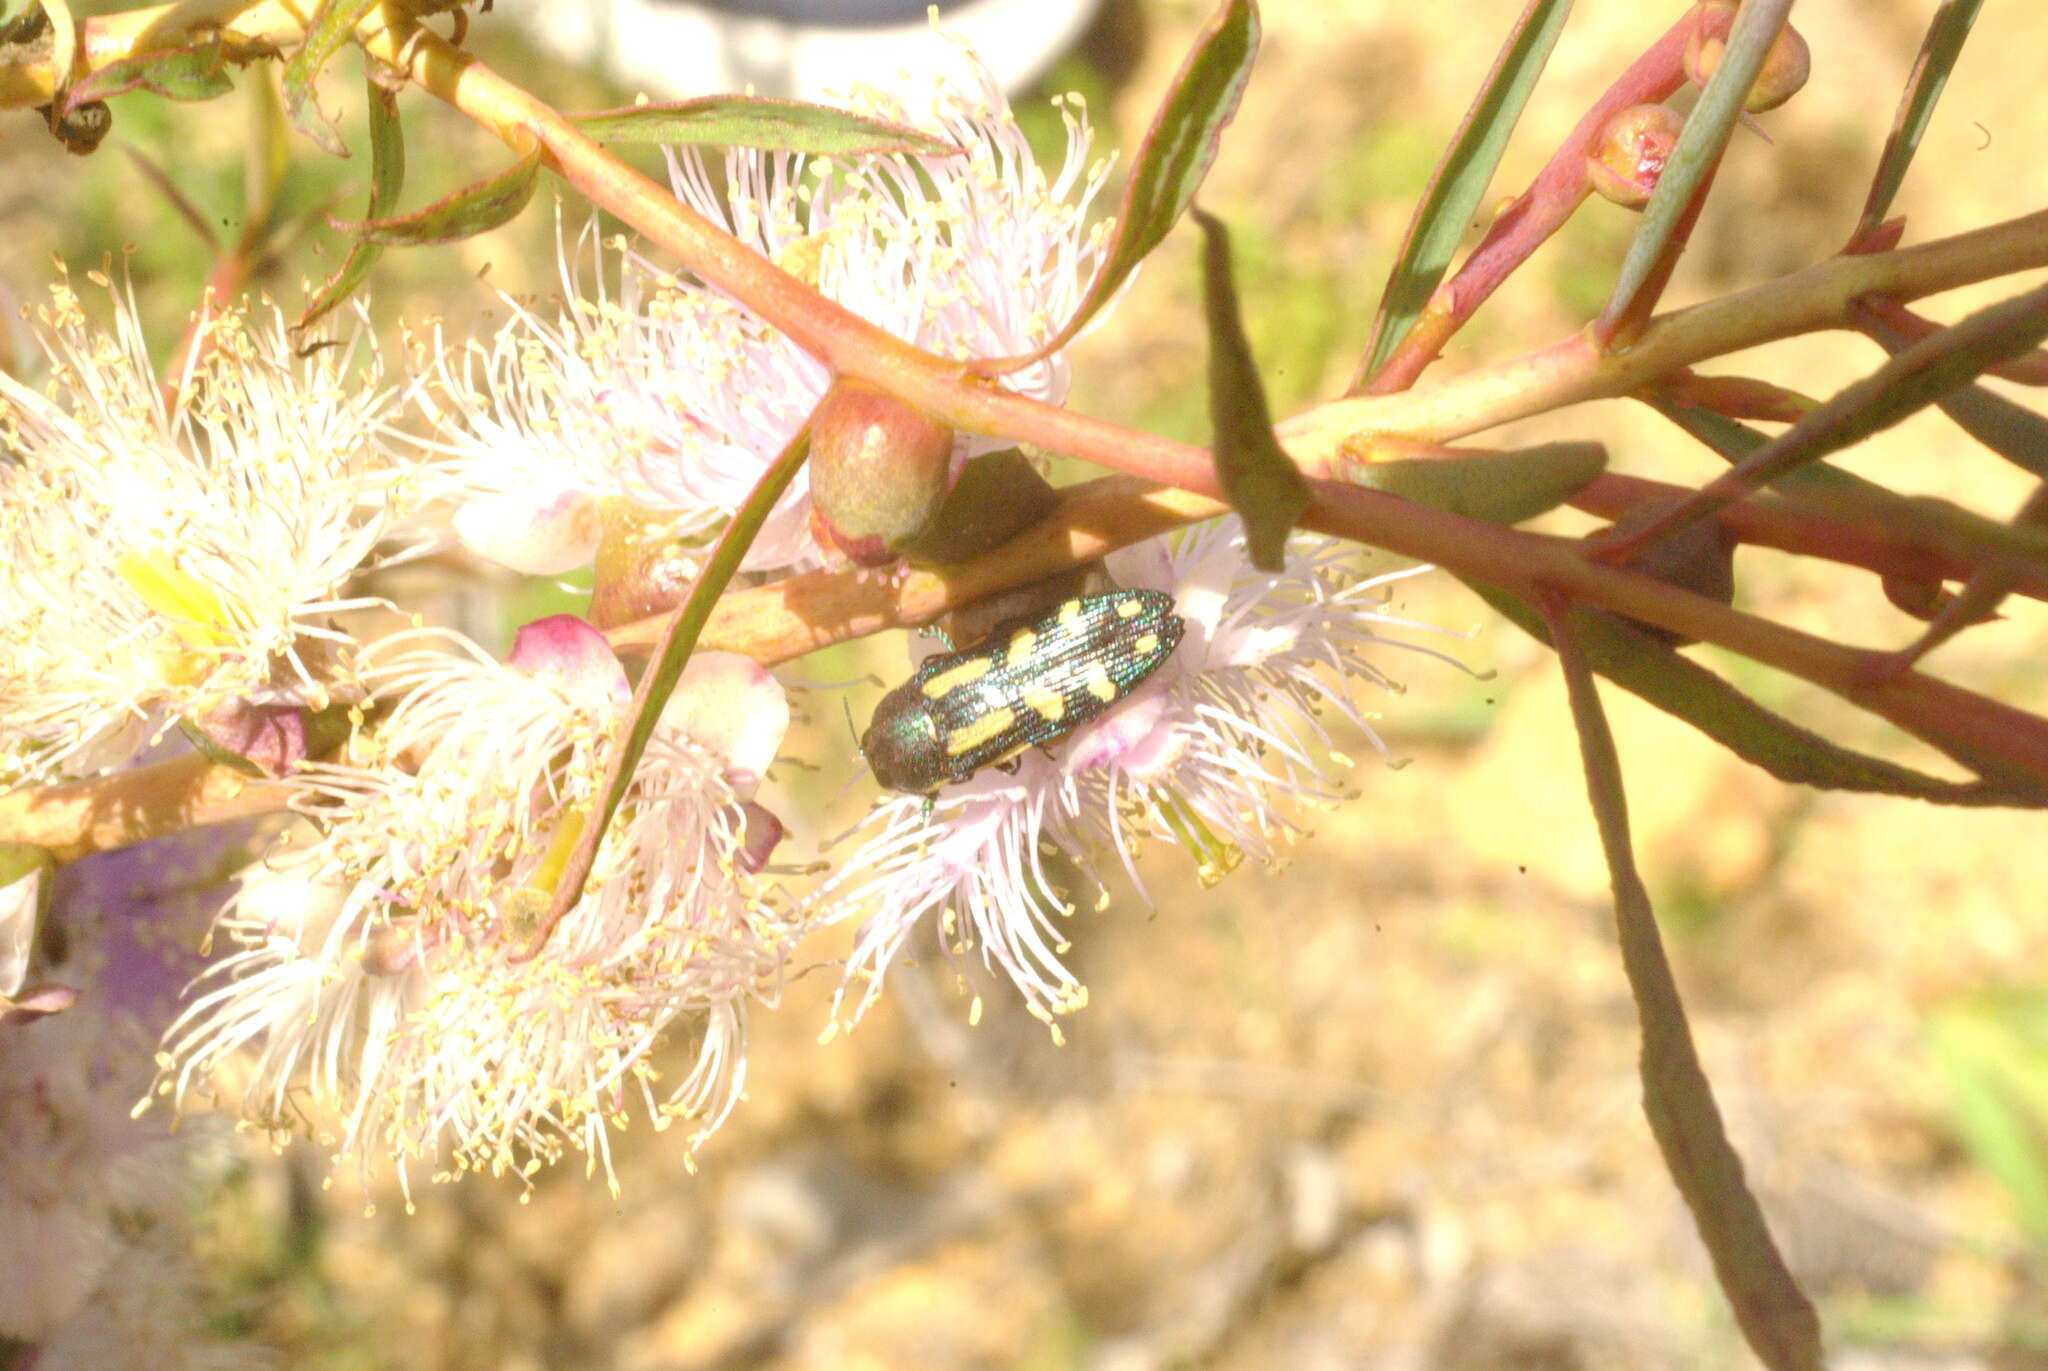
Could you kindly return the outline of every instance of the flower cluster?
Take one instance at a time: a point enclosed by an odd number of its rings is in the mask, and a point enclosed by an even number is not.
[[[155,379],[131,300],[118,296],[112,331],[92,325],[68,284],[59,284],[36,332],[51,367],[51,395],[41,394],[0,372],[0,449],[14,455],[0,470],[0,676],[0,781],[76,776],[121,765],[177,722],[245,703],[320,707],[353,694],[351,641],[334,619],[367,603],[348,596],[348,579],[368,562],[402,506],[404,490],[388,438],[394,397],[361,339],[298,352],[275,312],[260,320],[226,309],[199,320],[191,361],[168,396]]]
[[[554,315],[522,305],[489,344],[447,354],[433,404],[457,508],[453,525],[470,550],[524,572],[555,573],[590,562],[599,535],[598,501],[611,496],[666,518],[681,537],[704,536],[725,522],[828,390],[828,369],[742,305],[704,283],[677,277],[628,249],[616,254],[617,292],[606,289],[608,255],[587,231],[577,252],[564,251],[565,308]],[[870,92],[854,103],[864,113],[918,126],[960,149],[949,156],[876,155],[844,163],[740,148],[725,155],[722,198],[700,153],[688,149],[671,158],[672,185],[681,200],[826,296],[893,334],[939,355],[964,359],[1025,354],[1051,338],[1079,304],[1107,242],[1107,225],[1086,220],[1108,168],[1088,163],[1091,132],[1077,104],[1064,107],[1068,141],[1063,167],[1048,180],[987,70],[962,53],[957,74],[935,83],[929,107],[912,112],[896,98]],[[807,481],[799,474],[749,553],[751,570],[803,568],[821,560],[810,526]],[[1066,398],[1070,370],[1062,353],[1005,378],[1019,392],[1055,404]],[[1001,443],[959,438],[956,463]]]
[[[442,629],[418,626],[364,647],[343,616],[372,604],[350,582],[400,532],[546,575],[587,563],[613,514],[662,523],[686,545],[723,527],[828,390],[828,370],[730,297],[584,237],[601,282],[558,312],[524,304],[487,344],[436,350],[417,384],[396,395],[342,349],[292,350],[278,321],[213,314],[187,374],[159,390],[125,303],[112,335],[89,329],[66,290],[45,317],[54,399],[0,376],[0,584],[18,611],[0,630],[0,776],[38,781],[122,765],[175,722],[196,723],[217,741],[246,712],[348,703],[356,732],[337,758],[276,767],[295,818],[239,876],[216,925],[222,949],[163,1038],[154,1093],[179,1105],[213,1096],[275,1130],[303,1124],[367,1174],[393,1160],[400,1178],[531,1171],[575,1151],[611,1178],[611,1128],[636,1112],[704,1139],[740,1096],[749,1013],[772,1004],[804,935],[828,923],[862,922],[834,1015],[857,1018],[920,923],[942,919],[950,951],[979,950],[1047,1021],[1082,1002],[1058,925],[1079,887],[1119,873],[1142,895],[1135,854],[1161,842],[1193,852],[1204,878],[1281,856],[1307,810],[1342,796],[1332,719],[1373,738],[1352,689],[1391,686],[1370,656],[1402,622],[1337,543],[1298,539],[1280,573],[1251,570],[1235,520],[1111,556],[1112,579],[1170,595],[1183,636],[1151,677],[1074,733],[940,792],[878,803],[839,872],[805,893],[786,893],[766,864],[783,826],[759,796],[791,719],[782,685],[747,658],[698,651],[661,714],[578,898],[552,917],[568,856],[600,814],[604,775],[631,719],[629,675],[596,628],[564,614],[525,625],[504,661]],[[918,125],[959,149],[949,156],[875,155],[836,163],[758,152],[727,157],[722,201],[696,152],[670,163],[679,197],[837,302],[919,347],[958,359],[1026,354],[1055,336],[1088,290],[1108,234],[1084,217],[1103,180],[1079,108],[1067,106],[1065,165],[1048,179],[986,73],[967,59],[918,109],[873,95],[864,112]],[[0,886],[0,1004],[17,1018],[65,1007],[29,980],[36,882]],[[789,571],[827,560],[801,479],[751,548],[750,572]],[[1036,399],[1064,399],[1069,363],[1057,353],[1005,379]],[[940,433],[928,455],[951,471],[993,442]],[[433,436],[396,438],[401,398],[418,402]],[[695,1057],[666,1079],[656,1049],[672,1037]]]
[[[203,1081],[225,1081],[230,1057],[255,1044],[255,1063],[238,1087],[242,1111],[281,1127],[298,1114],[294,1093],[303,1083],[318,1114],[342,1119],[338,1150],[370,1169],[381,1156],[470,1170],[525,1171],[577,1146],[610,1174],[606,1130],[636,1096],[659,1127],[688,1118],[706,1135],[730,1109],[741,1079],[747,1001],[774,998],[794,924],[753,881],[781,829],[752,799],[788,724],[788,707],[775,680],[746,659],[710,652],[693,657],[603,842],[583,894],[537,947],[561,862],[594,812],[603,769],[630,703],[625,674],[600,636],[580,620],[562,616],[526,626],[504,664],[475,651],[404,650],[367,673],[375,689],[400,701],[350,765],[311,765],[303,782],[319,797],[317,837],[289,844],[246,873],[220,924],[239,948],[210,972],[193,1004],[166,1037],[165,1089],[182,1098]],[[679,1084],[661,1089],[649,1050],[679,1020],[700,1034],[697,1064]]]

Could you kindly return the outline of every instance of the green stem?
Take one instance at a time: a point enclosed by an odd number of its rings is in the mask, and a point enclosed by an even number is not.
[[[612,754],[602,786],[595,821],[585,824],[554,888],[552,904],[519,961],[538,954],[559,922],[580,898],[600,844],[625,795],[664,708],[719,601],[776,503],[809,456],[810,432],[808,421],[766,470],[726,528],[691,593],[672,620],[652,662],[641,677],[633,695],[629,727]]]

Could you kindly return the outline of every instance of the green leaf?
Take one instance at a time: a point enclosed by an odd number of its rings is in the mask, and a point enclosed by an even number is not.
[[[1639,227],[1621,265],[1611,296],[1600,317],[1605,324],[1628,317],[1638,295],[1652,278],[1699,187],[1717,165],[1756,76],[1791,7],[1792,0],[1745,0],[1730,30],[1722,56],[1685,123],[1646,206]]]
[[[960,148],[909,126],[819,104],[750,96],[720,95],[679,102],[644,104],[569,116],[581,131],[596,141],[641,144],[746,146],[801,154],[835,156],[900,153],[918,156],[955,156]]]
[[[1253,0],[1226,0],[1196,40],[1136,154],[1107,253],[1085,296],[1058,335],[1018,363],[1046,356],[1066,345],[1109,300],[1113,299],[1130,273],[1165,237],[1191,202],[1215,157],[1223,128],[1233,119],[1250,73],[1262,30]]]
[[[1581,747],[1590,801],[1611,875],[1621,958],[1638,1012],[1642,1041],[1639,1065],[1645,1115],[1671,1177],[1690,1210],[1721,1287],[1749,1346],[1771,1371],[1822,1371],[1820,1320],[1776,1246],[1757,1200],[1747,1185],[1743,1164],[1728,1138],[1710,1084],[1701,1065],[1647,891],[1633,860],[1620,761],[1577,630],[1591,616],[1573,613],[1556,638]]]
[[[1397,495],[1412,502],[1503,525],[1513,525],[1563,504],[1605,469],[1608,454],[1600,443],[1564,442],[1517,450],[1457,457],[1402,459],[1348,464],[1343,473],[1351,483]]]
[[[1952,782],[1846,749],[1760,706],[1718,676],[1625,619],[1582,608],[1572,613],[1572,629],[1591,668],[1654,706],[1686,722],[1733,753],[1782,781],[1823,789],[1892,795],[1957,806],[2047,808],[2048,802],[1976,782]],[[1550,635],[1540,615],[1527,604],[1495,588],[1466,581],[1490,606],[1542,643],[1550,643]]]
[[[1797,447],[1792,434],[1826,439],[1821,452],[1837,450],[1896,423],[1978,377],[1990,367],[2027,352],[2048,337],[2048,285],[1984,308],[1896,353],[1879,371],[1849,386],[1813,410],[1778,441]]]
[[[1937,402],[1945,414],[1963,430],[1995,454],[2038,477],[2048,479],[2048,418],[1973,383],[1958,388]],[[1862,319],[1865,331],[1893,357],[1906,350],[1912,340],[1873,314]]]
[[[2048,479],[2048,418],[1973,383],[1957,389],[1939,402],[1944,413],[1975,440],[2001,458],[2042,479]]]
[[[1228,235],[1222,223],[1198,208],[1192,212],[1204,235],[1204,309],[1209,342],[1209,395],[1215,468],[1225,498],[1244,520],[1250,561],[1261,570],[1278,571],[1283,567],[1286,538],[1311,503],[1308,484],[1274,435],[1271,414],[1239,312],[1232,276]]]
[[[161,49],[109,63],[70,89],[65,98],[64,109],[142,89],[172,100],[194,102],[213,99],[232,90],[232,83],[226,71],[225,51],[218,34],[213,34],[179,48]]]
[[[685,600],[666,629],[633,693],[630,721],[610,760],[592,820],[584,824],[567,861],[558,874],[547,913],[524,956],[534,956],[545,944],[555,926],[580,897],[604,835],[632,785],[640,761],[706,625],[777,501],[810,456],[811,430],[808,421],[763,473],[724,530]]]
[[[371,158],[371,186],[368,205],[368,222],[384,219],[395,207],[403,183],[405,159],[402,127],[397,116],[397,93],[373,79],[366,81]],[[309,300],[295,327],[302,330],[348,298],[380,257],[383,247],[365,234],[355,237],[340,268]]]
[[[1734,470],[1703,489],[1658,529],[1666,534],[1708,517],[1758,487],[1769,485],[1898,422],[1973,380],[1988,368],[2030,350],[2048,336],[2048,285],[1992,305],[1901,350],[1879,369],[1816,406],[1793,425],[1745,455]],[[1993,524],[1950,505],[1941,520],[1951,535],[1992,548],[2004,541]],[[2033,552],[2021,550],[2011,554],[2032,558]],[[1914,501],[1916,505],[1931,508],[1929,501]]]
[[[380,0],[321,0],[307,24],[304,40],[285,65],[282,81],[285,105],[290,121],[330,155],[345,158],[349,155],[330,119],[320,110],[314,90],[314,81],[329,59],[350,39],[359,23]]]
[[[252,245],[263,242],[275,224],[276,210],[290,170],[290,131],[282,109],[281,98],[275,83],[265,78],[248,82],[249,136],[244,153],[243,176],[243,239]]]
[[[465,188],[411,214],[351,223],[332,220],[336,230],[359,231],[367,242],[382,246],[418,246],[457,241],[493,229],[514,218],[529,202],[537,186],[542,154],[538,147],[505,171]]]
[[[1360,377],[1362,382],[1378,370],[1409,330],[1441,280],[1487,188],[1568,15],[1571,0],[1530,0],[1442,157],[1418,205],[1387,282]]]
[[[1905,175],[1983,0],[1943,0],[1932,20],[1902,96],[1895,123],[1881,155],[1854,238],[1858,240],[1882,223]]]

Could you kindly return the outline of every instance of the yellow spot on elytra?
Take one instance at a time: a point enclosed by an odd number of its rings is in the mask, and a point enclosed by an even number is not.
[[[1128,619],[1137,615],[1142,611],[1143,605],[1138,600],[1125,600],[1118,603],[1116,610],[1118,617]]]
[[[1102,666],[1095,664],[1090,670],[1087,682],[1088,692],[1103,703],[1110,703],[1116,699],[1116,687]]]
[[[1082,606],[1080,600],[1068,600],[1060,609],[1058,615],[1058,623],[1063,626],[1072,626],[1082,615]]]
[[[928,699],[939,700],[956,688],[976,682],[992,669],[992,661],[986,657],[974,657],[935,675],[923,685],[922,692]]]
[[[1159,645],[1159,638],[1157,634],[1147,633],[1139,638],[1134,645],[1134,652],[1140,656],[1147,656],[1156,651]]]
[[[1063,718],[1065,711],[1065,700],[1059,692],[1045,687],[1037,687],[1026,693],[1024,701],[1048,723],[1057,724]]]
[[[1027,628],[1019,630],[1011,639],[1007,651],[1007,664],[1011,667],[1021,667],[1028,663],[1038,640],[1036,633]]]
[[[1014,711],[1006,707],[996,709],[955,730],[946,737],[945,748],[948,756],[957,757],[985,744],[1007,731],[1015,722]]]

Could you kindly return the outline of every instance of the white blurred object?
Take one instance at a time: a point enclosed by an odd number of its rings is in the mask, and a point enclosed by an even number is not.
[[[969,42],[1008,93],[1024,86],[1078,39],[1101,0],[971,0],[939,5],[938,33],[929,21],[927,0],[596,0],[588,5],[539,0],[524,14],[508,5],[505,12],[525,20],[537,41],[573,61],[601,61],[621,83],[659,99],[751,90],[765,96],[813,100],[862,84],[899,92],[906,74],[948,61],[946,34]]]

